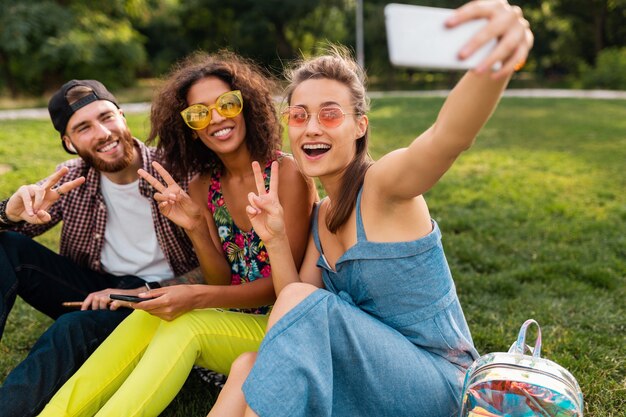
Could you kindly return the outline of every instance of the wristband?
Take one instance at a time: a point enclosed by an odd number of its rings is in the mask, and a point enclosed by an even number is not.
[[[14,226],[19,224],[22,222],[15,222],[10,220],[7,216],[6,211],[6,207],[9,200],[10,199],[6,199],[0,202],[0,224],[7,226]]]

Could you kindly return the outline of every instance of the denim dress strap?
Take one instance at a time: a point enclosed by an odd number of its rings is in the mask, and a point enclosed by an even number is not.
[[[319,213],[319,209],[324,199],[314,204],[311,227],[312,227],[312,232],[315,245],[321,256],[323,253],[319,236],[319,218],[318,220]]]
[[[314,205],[312,224],[312,232],[315,245],[320,255],[317,261],[316,266],[320,268],[324,271],[327,271],[322,276],[325,288],[330,291],[336,293],[338,292],[335,286],[332,281],[328,279],[328,274],[334,272],[324,255],[323,250],[319,236],[319,208],[321,205],[321,201]]]
[[[357,239],[357,243],[367,241],[367,238],[364,227],[361,212],[361,200],[363,188],[362,186],[358,193],[356,203],[356,219]],[[319,236],[319,209],[324,199],[314,205],[312,224],[312,231],[315,245],[322,258],[324,255]],[[320,266],[324,267],[329,264],[324,260]],[[331,269],[330,267],[326,269]]]
[[[357,242],[367,241],[367,237],[365,231],[361,211],[361,201],[362,197],[363,187],[361,187],[358,193],[356,203],[356,218],[357,238]]]

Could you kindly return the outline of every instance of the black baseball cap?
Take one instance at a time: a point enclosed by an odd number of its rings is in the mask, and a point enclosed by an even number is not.
[[[106,100],[112,102],[115,106],[120,108],[114,95],[110,93],[102,83],[96,80],[71,80],[63,85],[51,98],[48,105],[48,110],[55,129],[63,136],[66,130],[68,122],[72,115],[81,108],[97,100]],[[78,86],[84,86],[90,88],[92,92],[70,105],[66,97],[69,90]],[[63,145],[65,149],[64,141]]]

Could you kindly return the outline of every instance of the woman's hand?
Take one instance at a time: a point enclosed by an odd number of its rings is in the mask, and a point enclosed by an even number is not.
[[[165,168],[155,161],[152,165],[165,181],[166,185],[164,185],[158,180],[143,169],[138,170],[139,175],[158,191],[154,196],[155,200],[159,202],[158,206],[163,215],[181,227],[188,231],[193,231],[200,225],[203,220],[201,209],[179,185],[175,181]]]
[[[258,194],[250,193],[248,195],[249,204],[246,208],[246,212],[255,231],[266,245],[270,243],[273,239],[279,236],[286,238],[284,215],[283,210],[278,197],[278,183],[279,173],[278,162],[274,161],[271,166],[271,175],[269,188],[266,192],[263,175],[259,163],[255,161],[252,164]]]
[[[498,42],[493,51],[475,68],[476,72],[481,73],[494,68],[492,78],[500,78],[509,75],[523,66],[534,41],[534,37],[529,28],[529,23],[523,16],[522,10],[517,6],[510,6],[506,0],[477,0],[468,3],[457,9],[453,15],[447,22],[448,27],[453,27],[470,20],[484,18],[489,22],[463,47],[459,55],[461,59],[466,58],[492,39],[496,38]]]
[[[138,303],[129,303],[122,301],[112,301],[112,309],[122,306],[129,307],[139,310],[143,310],[164,320],[169,321],[173,320],[179,316],[195,308],[194,302],[196,293],[193,289],[195,285],[176,285],[155,289],[140,293],[139,297],[146,298],[146,300]],[[203,288],[208,288],[204,284]]]

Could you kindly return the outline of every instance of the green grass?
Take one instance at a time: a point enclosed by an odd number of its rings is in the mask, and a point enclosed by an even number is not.
[[[543,333],[543,355],[569,369],[579,381],[585,397],[585,415],[592,417],[626,416],[626,183],[626,102],[577,99],[527,99],[505,98],[471,150],[461,157],[435,188],[426,195],[432,215],[442,227],[444,247],[454,275],[461,301],[477,347],[481,353],[506,350],[515,339],[520,326],[525,319],[534,318],[541,324]],[[48,121],[0,121],[0,163],[10,164],[13,171],[0,176],[0,197],[6,197],[22,183],[34,181],[51,172],[56,164],[66,158]],[[432,123],[444,99],[436,98],[384,98],[373,101],[370,117],[372,128],[371,150],[374,157],[406,144]],[[27,354],[32,344],[50,321],[20,301],[9,318],[8,328],[0,345],[0,379]],[[215,393],[193,376],[164,416],[204,416]],[[147,127],[146,115],[129,115],[128,120],[136,136],[144,138]],[[42,242],[56,249],[58,234],[57,230],[41,238]]]

